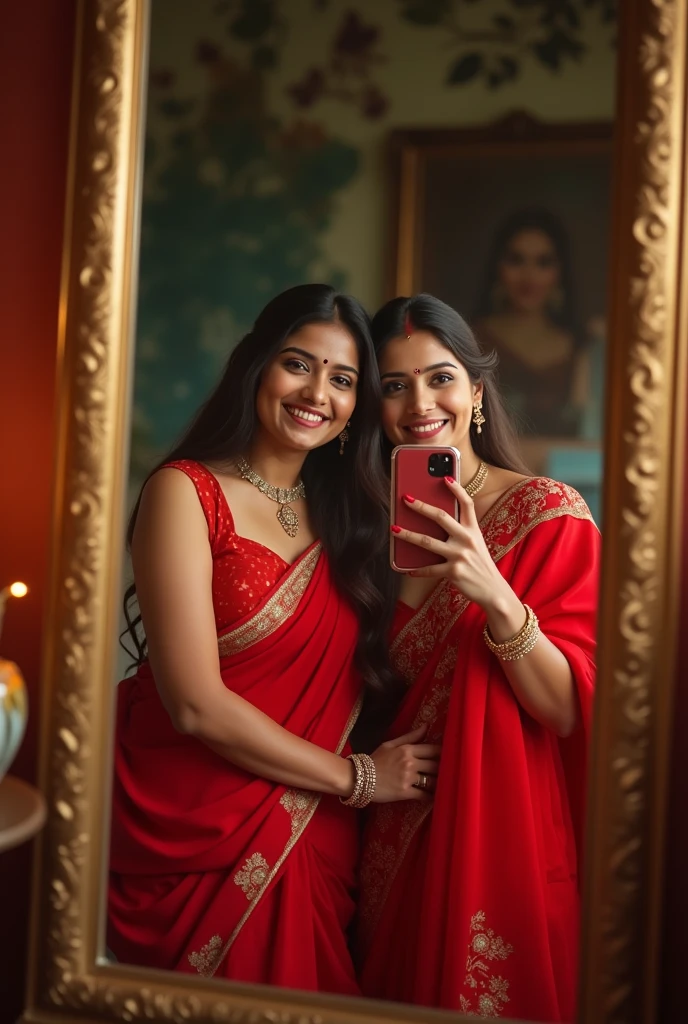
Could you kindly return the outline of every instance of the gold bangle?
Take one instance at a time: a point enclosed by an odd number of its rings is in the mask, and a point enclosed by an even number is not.
[[[339,797],[342,805],[360,809],[367,807],[373,799],[376,785],[376,772],[374,760],[368,754],[350,754],[347,759],[351,761],[355,769],[355,778],[354,789],[348,798]]]
[[[533,650],[537,643],[540,636],[539,621],[533,610],[528,605],[524,605],[526,616],[526,620],[520,631],[511,639],[502,643],[496,643],[492,637],[487,623],[484,629],[483,634],[485,642],[489,649],[502,661],[514,661],[522,658]]]

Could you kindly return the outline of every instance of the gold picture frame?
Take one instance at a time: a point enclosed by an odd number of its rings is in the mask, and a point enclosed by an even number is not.
[[[323,1024],[462,1019],[417,1008],[239,985],[106,963],[101,932],[108,828],[114,672],[130,402],[142,124],[148,0],[80,0],[69,195],[60,318],[59,421],[51,597],[47,623],[40,775],[49,815],[36,857],[26,1021],[209,1021],[237,1024]],[[656,1019],[665,808],[678,607],[678,546],[684,465],[686,349],[687,284],[682,262],[688,194],[684,187],[686,164],[687,5],[679,0],[636,0],[620,7],[619,79],[608,366],[605,522],[619,525],[605,534],[600,631],[599,682],[589,820],[579,1019],[589,1024]]]

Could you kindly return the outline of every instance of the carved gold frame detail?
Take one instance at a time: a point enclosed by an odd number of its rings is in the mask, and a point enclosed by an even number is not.
[[[51,596],[44,680],[41,781],[50,811],[36,857],[29,987],[25,1021],[209,1021],[239,1024],[337,1024],[341,1022],[460,1020],[459,1016],[391,1005],[238,985],[109,964],[104,958],[102,929],[113,711],[113,688],[130,394],[148,0],[81,0],[60,326],[58,455]],[[591,791],[579,1017],[585,1024],[650,1023],[656,1016],[667,767],[677,629],[679,516],[683,476],[688,293],[683,255],[686,217],[686,48],[688,5],[680,0],[635,0],[620,5],[619,88],[615,167],[605,498],[605,536],[600,637],[599,687]]]

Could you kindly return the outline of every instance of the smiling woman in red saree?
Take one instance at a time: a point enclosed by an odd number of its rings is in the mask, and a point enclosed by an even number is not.
[[[280,786],[240,770],[192,737],[177,732],[158,695],[148,664],[119,686],[111,874],[109,945],[119,960],[197,973],[356,993],[344,933],[352,914],[358,838],[356,815],[332,796]],[[222,568],[215,575],[214,602],[230,618],[237,604],[236,588],[248,582],[252,595],[265,587],[255,568],[277,579],[254,608],[218,635],[221,675],[226,685],[291,732],[335,753],[348,753],[347,739],[360,708],[360,677],[352,662],[359,630],[354,612],[337,596],[321,545],[313,543],[292,567],[235,534],[229,509],[213,476],[192,461],[171,464],[194,480],[208,520],[212,547]],[[317,890],[323,863],[331,863],[325,901]],[[227,563],[242,563],[244,580],[227,579]],[[271,920],[278,923],[277,934],[271,935]]]
[[[360,982],[366,995],[460,1010],[481,1015],[544,1020],[572,1020],[577,959],[579,856],[593,690],[599,534],[583,501],[571,488],[534,478],[509,491],[480,522],[487,544],[500,570],[529,605],[537,608],[542,631],[567,657],[575,678],[581,709],[581,726],[569,739],[561,740],[524,716],[498,663],[483,642],[484,613],[444,580],[417,612],[399,604],[392,648],[393,662],[411,686],[391,734],[426,723],[429,740],[443,745],[434,803],[375,807],[367,831],[362,873],[361,944],[365,964]]]
[[[460,506],[458,521],[405,494],[406,505],[443,526],[446,541],[392,527],[397,536],[441,556],[442,561],[404,576],[391,639],[392,662],[409,687],[390,732],[392,737],[420,724],[427,726],[427,740],[442,745],[439,773],[432,803],[374,807],[369,813],[362,860],[358,942],[361,987],[364,995],[458,1011],[474,1016],[569,1022],[575,1016],[581,843],[595,671],[595,641],[600,538],[585,501],[570,486],[521,471],[493,377],[493,360],[481,352],[468,326],[453,310],[429,295],[389,302],[372,322],[383,383],[383,426],[392,444],[443,444],[459,448],[464,487],[450,477],[444,480]]]
[[[374,801],[423,799],[412,785],[418,770],[435,773],[438,750],[420,742],[422,733],[380,746],[372,755],[351,754],[347,741],[365,690],[383,693],[391,680],[379,625],[386,601],[372,570],[385,539],[379,484],[383,471],[373,429],[379,395],[367,317],[358,302],[322,284],[292,288],[268,303],[248,336],[234,350],[221,381],[178,446],[146,482],[129,524],[135,587],[146,639],[128,615],[129,633],[137,648],[137,674],[119,683],[108,905],[108,947],[116,959],[129,963],[243,981],[346,994],[359,992],[346,936],[354,911],[359,832],[356,809]]]

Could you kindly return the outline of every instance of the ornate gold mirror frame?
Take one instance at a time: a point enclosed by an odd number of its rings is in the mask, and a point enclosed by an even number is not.
[[[147,0],[81,0],[69,199],[61,308],[59,385],[60,401],[53,571],[43,698],[42,786],[49,803],[49,820],[37,855],[27,1021],[114,1020],[249,1022],[440,1021],[451,1016],[413,1008],[240,986],[104,963],[100,928],[105,870],[114,665],[121,562],[134,308]],[[655,1020],[666,782],[678,604],[678,545],[684,457],[688,284],[683,256],[688,193],[685,188],[688,5],[682,0],[626,0],[620,5],[619,84],[607,406],[605,538],[600,631],[599,694],[592,780],[579,1020],[590,1024]]]

